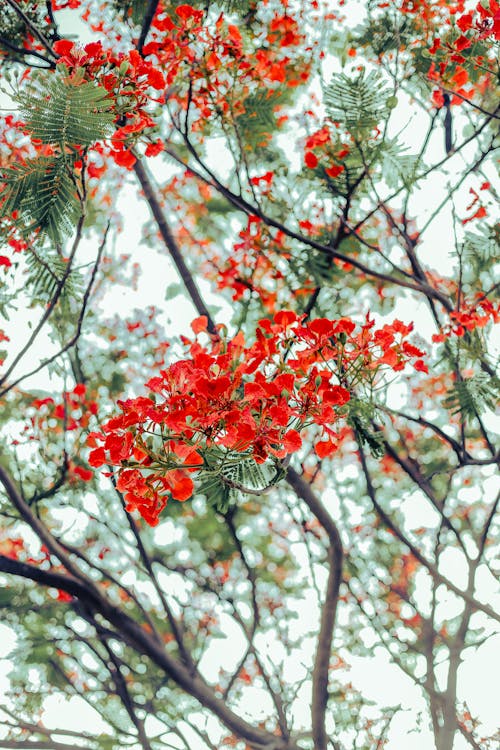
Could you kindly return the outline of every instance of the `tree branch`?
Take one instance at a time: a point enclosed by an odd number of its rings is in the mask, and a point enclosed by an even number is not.
[[[160,0],[149,0],[148,6],[145,13],[143,20],[140,35],[136,47],[139,53],[142,55],[142,50],[148,34],[157,8]]]
[[[329,572],[324,602],[321,614],[321,620],[312,679],[312,723],[313,737],[315,750],[327,750],[329,739],[326,732],[325,723],[325,716],[329,697],[328,692],[328,683],[330,662],[340,583],[342,578],[343,554],[342,542],[336,524],[314,493],[311,486],[290,466],[287,472],[287,482],[293,489],[298,497],[303,500],[326,531],[330,542],[327,552],[329,567]]]
[[[134,170],[142,188],[146,200],[156,221],[161,236],[167,248],[190,297],[199,315],[206,316],[208,323],[208,330],[212,335],[217,336],[216,327],[211,315],[202,298],[193,277],[186,264],[165,217],[164,213],[156,196],[150,179],[143,164],[138,158],[134,165]]]
[[[474,608],[486,614],[494,620],[500,623],[500,615],[488,605],[480,602],[465,591],[454,584],[447,578],[440,573],[435,565],[429,561],[393,521],[378,502],[366,461],[366,457],[362,446],[359,441],[358,446],[358,451],[362,467],[364,471],[368,495],[372,503],[374,508],[382,521],[394,534],[410,551],[413,555],[428,571],[434,581],[444,584],[447,588],[465,601],[473,605]]]

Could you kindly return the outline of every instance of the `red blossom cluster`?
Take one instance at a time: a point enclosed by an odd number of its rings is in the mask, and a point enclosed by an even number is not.
[[[336,450],[334,427],[350,398],[350,390],[368,378],[372,384],[379,371],[388,368],[399,372],[410,361],[417,370],[426,370],[420,350],[406,340],[413,327],[397,321],[377,329],[369,318],[358,330],[350,319],[329,320],[322,318],[309,321],[291,311],[280,311],[272,318],[259,321],[254,344],[246,345],[241,332],[230,340],[213,338],[207,346],[200,344],[198,333],[205,335],[206,320],[203,316],[192,323],[196,337],[194,341],[183,341],[189,348],[189,357],[175,362],[146,383],[151,395],[118,402],[122,413],[104,424],[100,433],[91,433],[89,464],[95,467],[110,464],[118,467],[118,489],[124,492],[128,510],[137,509],[150,525],[156,524],[169,496],[182,501],[190,498],[194,489],[192,474],[204,467],[204,450],[213,446],[228,453],[251,455],[259,463],[284,458],[302,446],[301,431],[314,424],[327,439],[316,443],[316,452],[322,458]]]
[[[151,105],[164,104],[166,91],[172,101],[177,101],[184,107],[186,95],[194,112],[191,124],[195,129],[213,115],[230,114],[234,117],[245,113],[244,100],[265,80],[272,89],[281,84],[296,86],[308,79],[309,67],[302,58],[300,66],[289,50],[299,46],[303,38],[298,32],[298,22],[288,13],[282,16],[275,14],[262,34],[261,44],[253,51],[243,51],[242,37],[237,27],[226,22],[222,13],[213,28],[205,24],[205,12],[186,4],[177,6],[173,15],[160,4],[151,24],[150,40],[140,51],[133,49],[125,53],[117,53],[102,46],[101,42],[93,42],[82,47],[66,39],[59,40],[52,46],[58,57],[57,68],[66,72],[76,85],[83,80],[93,80],[105,88],[114,103],[116,129],[112,137],[110,154],[117,164],[131,170],[136,159],[130,149],[142,139],[146,144],[145,156],[154,156],[161,152],[163,144],[159,138],[153,139],[156,124],[151,115]],[[229,104],[228,92],[237,83],[240,95]],[[188,77],[190,81],[189,94],[185,83]]]
[[[304,37],[298,33],[299,24],[288,9],[285,15],[275,14],[256,36],[254,49],[244,48],[242,36],[236,25],[227,22],[222,13],[212,27],[204,23],[204,12],[188,5],[178,6],[175,11],[177,16],[175,20],[160,7],[151,24],[150,41],[143,47],[143,55],[157,60],[159,68],[164,72],[168,86],[190,79],[189,100],[192,111],[191,127],[195,129],[202,127],[209,118],[224,116],[236,117],[245,113],[245,100],[266,83],[269,95],[281,86],[294,87],[308,81],[310,66],[304,59],[301,43]],[[185,86],[178,91],[172,89],[171,99],[180,101],[185,106]]]
[[[473,197],[470,203],[466,208],[466,212],[474,209],[474,213],[462,220],[462,224],[464,225],[474,220],[483,218],[487,216],[487,211],[485,206],[484,206],[481,198],[477,191],[472,188],[469,191]],[[482,191],[490,189],[490,183],[486,181],[481,184],[479,189]]]
[[[349,146],[334,142],[329,127],[325,125],[306,139],[304,160],[307,167],[311,169],[315,169],[319,166],[323,166],[325,175],[331,179],[335,179],[344,171],[344,167],[340,162],[345,159],[349,152]]]
[[[236,301],[241,299],[249,292],[257,294],[266,310],[275,311],[278,297],[277,289],[286,288],[284,271],[279,262],[280,257],[290,257],[284,233],[279,230],[273,231],[257,216],[249,215],[247,221],[247,225],[239,232],[239,241],[233,245],[230,256],[222,260],[211,257],[207,274],[212,275],[211,267],[216,267],[216,282],[219,289],[232,289],[232,298]],[[267,176],[255,179],[263,181]]]
[[[460,337],[464,336],[468,331],[472,331],[477,328],[483,328],[491,321],[494,323],[500,323],[500,303],[494,303],[487,298],[481,293],[477,293],[475,301],[463,304],[460,309],[450,313],[450,322],[442,329],[440,333],[433,335],[432,340],[437,343],[441,342],[453,335]]]
[[[87,387],[80,382],[71,391],[63,393],[62,400],[58,403],[51,397],[37,398],[32,401],[31,406],[35,408],[37,414],[30,420],[32,424],[44,429],[48,420],[53,419],[59,420],[64,423],[64,431],[71,431],[81,428],[87,428],[92,415],[98,415],[98,406],[95,400],[87,396]]]
[[[93,477],[93,473],[79,455],[80,451],[80,435],[82,431],[88,430],[92,419],[98,412],[98,405],[94,398],[87,393],[87,387],[80,382],[70,391],[64,392],[61,399],[56,401],[53,397],[34,398],[29,405],[33,411],[32,415],[28,417],[20,436],[20,440],[14,440],[17,445],[22,439],[31,442],[38,442],[42,445],[46,445],[48,436],[56,436],[62,434],[75,433],[70,445],[66,442],[67,455],[65,473],[70,481],[90,481]]]
[[[129,149],[143,136],[154,130],[155,124],[147,109],[153,104],[164,103],[164,94],[151,95],[151,90],[164,92],[165,86],[165,79],[161,71],[147,61],[134,49],[125,54],[104,49],[100,41],[87,44],[82,48],[68,40],[59,40],[54,45],[54,51],[59,55],[58,68],[67,71],[69,80],[73,80],[76,86],[82,80],[98,82],[113,100],[113,110],[115,114],[116,128],[111,140],[112,147],[110,154],[116,163],[129,169],[135,164],[135,158]],[[149,156],[158,153],[163,146],[158,142],[148,144]],[[100,176],[89,172],[90,176]]]
[[[448,22],[450,30],[434,37],[428,52],[434,59],[429,71],[429,79],[444,83],[455,91],[456,95],[452,97],[451,103],[456,105],[472,97],[476,89],[482,90],[487,86],[490,79],[487,69],[490,61],[488,54],[491,41],[500,41],[500,5],[497,0],[489,0],[488,4],[479,2],[474,9],[465,11],[463,2],[459,8],[460,16],[456,11],[450,15]],[[444,103],[443,92],[437,88],[433,93],[433,103],[440,108]],[[468,83],[470,88],[464,88]]]

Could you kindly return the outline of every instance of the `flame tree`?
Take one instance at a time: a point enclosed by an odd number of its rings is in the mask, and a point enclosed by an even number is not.
[[[384,653],[415,687],[423,708],[411,721],[438,750],[493,748],[499,738],[467,702],[472,690],[461,669],[498,630],[495,533],[498,529],[497,451],[492,420],[498,389],[491,327],[498,321],[494,151],[498,125],[500,10],[497,0],[451,1],[210,0],[192,5],[158,0],[5,0],[0,19],[0,72],[3,96],[0,143],[1,299],[0,599],[4,622],[13,635],[7,691],[1,705],[1,747],[103,750],[182,748],[277,750],[377,750],[389,743],[401,706],[374,704],[350,681],[350,661]],[[85,728],[44,720],[46,703],[57,696],[86,705],[94,719]],[[120,307],[120,290],[139,290],[142,308]],[[146,306],[159,289],[164,303]],[[189,305],[190,328],[178,317]]]

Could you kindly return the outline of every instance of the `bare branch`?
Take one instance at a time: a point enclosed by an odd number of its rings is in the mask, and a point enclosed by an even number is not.
[[[312,725],[315,750],[327,750],[328,740],[325,725],[325,716],[328,703],[328,683],[330,662],[340,583],[342,578],[343,554],[342,542],[336,524],[316,496],[311,487],[293,468],[289,467],[287,473],[287,481],[299,498],[303,500],[326,531],[330,542],[327,552],[329,567],[329,573],[324,602],[321,614],[321,621],[312,679]]]

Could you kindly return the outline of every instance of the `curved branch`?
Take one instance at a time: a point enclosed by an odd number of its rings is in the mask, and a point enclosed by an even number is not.
[[[330,543],[327,551],[329,567],[329,573],[324,603],[321,614],[321,620],[312,679],[312,723],[313,737],[315,750],[327,750],[329,739],[326,732],[325,723],[325,717],[328,701],[328,679],[333,637],[344,556],[340,534],[334,521],[316,496],[311,487],[293,468],[289,467],[287,473],[287,482],[293,489],[298,497],[303,500],[326,531]]]
[[[210,179],[205,177],[191,166],[187,164],[171,149],[166,148],[166,152],[196,177],[217,190],[222,195],[236,208],[248,215],[254,215],[261,219],[266,225],[282,231],[285,235],[325,254],[334,259],[350,264],[366,275],[393,284],[400,286],[436,299],[448,310],[452,310],[452,306],[445,294],[425,283],[417,283],[393,276],[387,273],[377,271],[370,268],[353,256],[348,256],[329,246],[305,236],[267,215],[256,206],[249,203],[241,196],[236,195],[221,183],[214,174],[202,163],[189,141],[188,146],[200,165],[209,175]],[[346,227],[348,234],[354,233],[358,228],[357,224],[354,229]],[[404,276],[404,271],[397,270]]]
[[[150,0],[144,16],[141,29],[140,35],[136,46],[139,53],[142,55],[142,50],[148,34],[157,8],[160,0]]]
[[[433,580],[444,585],[451,591],[466,602],[473,605],[475,609],[482,612],[490,617],[495,621],[500,622],[500,615],[488,605],[480,602],[474,597],[468,594],[466,590],[461,589],[440,573],[435,565],[424,556],[419,549],[403,532],[393,521],[378,502],[376,498],[376,494],[367,465],[366,458],[362,445],[358,444],[358,452],[361,464],[364,472],[367,489],[367,493],[372,503],[374,508],[381,520],[410,551],[417,560],[427,569]]]
[[[45,311],[33,331],[27,342],[18,354],[0,379],[0,385],[3,384],[19,362],[29,350],[34,341],[37,337],[45,323],[52,313],[62,293],[67,280],[71,272],[74,258],[82,237],[83,227],[85,219],[85,215],[83,211],[77,225],[75,237],[64,274],[58,282],[51,300]]]
[[[216,327],[211,315],[202,298],[192,275],[185,262],[180,250],[168,224],[163,211],[155,193],[149,177],[143,164],[137,159],[133,168],[140,183],[145,197],[158,226],[160,234],[166,246],[190,297],[199,315],[206,316],[208,324],[208,330],[213,336],[217,335]]]
[[[43,361],[35,368],[16,379],[0,392],[0,397],[4,395],[14,387],[27,378],[37,373],[67,351],[76,344],[80,336],[90,296],[95,280],[101,259],[104,251],[108,233],[110,228],[110,223],[108,223],[101,243],[99,247],[95,263],[93,267],[89,281],[84,293],[75,331],[72,337],[62,346],[60,350]]]
[[[227,727],[239,737],[245,740],[252,750],[298,750],[295,745],[263,729],[253,726],[236,714],[219,698],[214,693],[213,687],[207,684],[199,674],[192,675],[184,665],[167,653],[163,647],[143,628],[118,606],[111,603],[100,590],[92,591],[83,583],[64,574],[50,571],[0,555],[0,571],[25,578],[39,583],[44,586],[56,587],[80,599],[94,612],[98,613],[116,628],[121,637],[138,652],[145,655],[171,678],[180,688],[193,697],[203,706],[212,712]]]
[[[23,11],[15,0],[5,0],[13,10],[23,21],[33,34],[47,51],[56,59],[59,57],[54,51],[50,43],[42,33]]]

